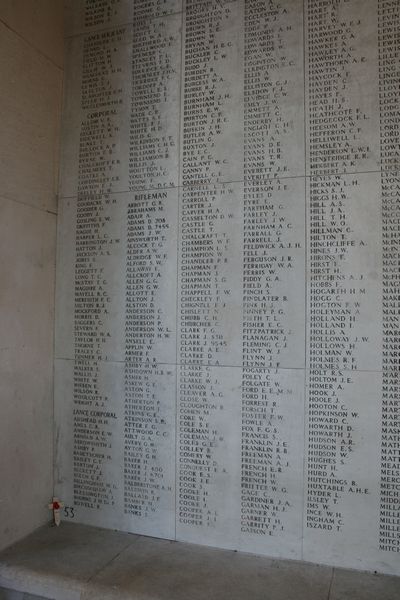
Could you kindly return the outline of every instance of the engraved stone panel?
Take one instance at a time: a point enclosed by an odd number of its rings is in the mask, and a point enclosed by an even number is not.
[[[274,178],[261,183],[250,181],[245,182],[243,229],[243,367],[293,368],[304,368],[305,286],[305,178]]]
[[[162,365],[134,366],[128,363],[56,360],[55,381],[57,450],[56,455],[55,492],[65,503],[64,518],[71,520],[144,534],[173,538],[175,534],[175,469],[171,460],[175,447],[175,367]]]
[[[131,106],[130,100],[132,51],[132,26],[122,26],[111,30],[95,32],[69,39],[66,46],[67,64],[65,79],[65,92],[63,126],[63,141],[61,155],[60,188],[59,197],[73,197],[79,194],[101,194],[128,190],[129,131],[125,124],[129,121]]]
[[[133,14],[133,6],[134,2],[130,0],[66,0],[65,7],[66,35],[69,36],[85,32],[96,31],[102,29],[109,29],[116,26],[125,25],[132,22]]]
[[[70,36],[85,32],[93,31],[97,31],[101,29],[109,29],[114,27],[133,23],[139,24],[156,17],[162,17],[181,12],[183,0],[66,0],[65,4],[66,36]]]
[[[181,14],[176,14],[161,18],[150,19],[134,24],[132,52],[132,90],[130,124],[129,189],[143,189],[178,186],[180,94],[181,44]]]
[[[228,183],[182,188],[180,192],[180,241],[179,264],[179,340],[178,359],[181,364],[240,366],[242,361],[242,345],[236,342],[241,338],[242,324],[242,271],[236,267],[242,263],[243,229],[243,183]]]
[[[172,365],[139,365],[132,363],[125,363],[124,379],[125,387],[123,445],[123,528],[132,532],[174,539],[175,535],[175,467],[173,458],[176,444],[175,412],[176,386],[176,367]]]
[[[214,0],[186,0],[186,6],[184,26],[184,50],[183,54],[181,139],[182,143],[180,181],[182,186],[238,181],[243,180],[243,44],[243,2],[236,0],[229,2],[221,2]]]
[[[399,336],[400,161],[399,90],[400,83],[399,4],[391,0],[82,0],[69,4],[68,59],[64,108],[57,287],[56,382],[57,491],[67,505],[66,518],[146,534],[269,555],[399,574],[400,531]]]
[[[239,533],[239,496],[237,492],[240,488],[240,403],[241,369],[236,367],[222,367],[182,364],[179,368],[178,382],[179,390],[177,413],[178,430],[177,445],[177,504],[176,537],[181,540],[237,549]]]
[[[376,425],[380,417],[379,399],[381,383],[381,374],[376,372],[311,369],[308,375],[308,388],[309,398],[307,420],[307,436],[308,440],[306,496],[304,522],[304,558],[311,561],[344,565],[354,568],[374,568],[374,561],[384,559],[378,554],[379,492],[379,439],[376,433]]]
[[[246,551],[298,559],[302,556],[303,457],[304,437],[303,411],[304,407],[304,371],[287,369],[268,370],[260,368],[243,369],[241,426],[242,430],[241,459],[241,476],[240,539],[239,548]]]
[[[78,361],[56,360],[55,371],[55,389],[56,407],[55,411],[57,444],[55,480],[55,494],[62,498],[67,509],[63,512],[65,518],[94,525],[102,523],[104,527],[121,528],[122,506],[122,469],[124,448],[122,444],[123,418],[123,364],[82,359]]]
[[[372,171],[379,169],[379,116],[377,109],[379,96],[377,81],[378,62],[377,41],[377,0],[352,0],[326,3],[322,0],[307,0],[306,5],[306,65],[307,147],[307,175],[320,175]]]

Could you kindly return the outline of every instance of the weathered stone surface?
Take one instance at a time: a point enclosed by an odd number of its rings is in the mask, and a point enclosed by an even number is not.
[[[87,582],[117,555],[135,541],[136,536],[77,525],[63,524],[59,528],[43,527],[27,538],[3,552],[0,559],[0,585],[6,588],[59,600],[79,600]]]
[[[47,520],[48,514],[47,504],[52,493],[53,439],[53,413],[52,358],[53,340],[55,255],[56,245],[56,216],[0,197],[1,274],[2,286],[0,297],[0,311],[2,315],[0,377],[1,382],[2,414],[0,421],[1,484],[0,497],[0,547],[4,547],[22,537]],[[30,499],[31,507],[29,511],[24,510],[26,497]]]
[[[3,92],[0,97],[0,111],[3,116],[2,123],[2,155],[0,163],[1,197],[53,212],[57,212],[57,193],[59,142],[59,126],[60,118],[63,74],[62,70],[0,22],[1,31],[0,40],[0,77],[3,82]]]
[[[381,598],[385,600],[397,600],[400,587],[399,578],[269,558],[183,543],[132,535],[63,522],[60,528],[45,528],[0,555],[0,586],[6,585],[10,591],[5,591],[0,587],[0,600],[36,600],[37,596],[62,600],[87,600],[96,599],[141,600],[147,599],[162,600],[194,598],[198,600],[216,599],[239,600],[249,597],[262,600],[325,600],[329,598],[359,600]]]

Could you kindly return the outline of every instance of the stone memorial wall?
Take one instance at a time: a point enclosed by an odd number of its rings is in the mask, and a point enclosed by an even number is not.
[[[68,58],[64,108],[58,264],[56,360],[56,491],[65,503],[64,519],[132,532],[269,555],[400,574],[400,102],[400,3],[396,0],[156,0],[82,0],[69,7]]]

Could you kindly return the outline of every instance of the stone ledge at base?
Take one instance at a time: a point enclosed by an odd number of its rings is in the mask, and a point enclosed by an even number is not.
[[[157,539],[74,524],[63,523],[60,528],[44,527],[0,554],[0,596],[0,600],[39,600],[43,598],[55,600],[400,600],[400,578],[268,558],[183,543]]]

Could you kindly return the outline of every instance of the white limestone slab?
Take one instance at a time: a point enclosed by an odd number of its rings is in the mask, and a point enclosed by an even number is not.
[[[393,69],[398,43],[394,35],[397,14],[384,3],[357,0],[335,3],[283,0],[278,3],[208,0],[179,2],[116,2],[105,11],[98,3],[78,3],[69,40],[62,165],[58,306],[56,420],[59,434],[58,491],[85,522],[227,548],[394,573],[398,570],[398,447],[397,278],[399,238],[396,208],[398,199],[396,111],[390,89],[398,90],[398,75]],[[94,458],[73,408],[81,402],[111,406],[117,418],[106,417],[99,440],[111,438],[110,458],[101,459],[99,480],[85,495],[101,484],[98,509],[74,505],[73,468],[85,453],[89,464]],[[245,454],[252,439],[264,444],[255,456]],[[74,419],[80,437],[73,438]]]
[[[283,178],[260,182],[247,180],[244,185],[243,249],[243,335],[243,354],[242,358],[244,367],[277,368],[304,368],[305,290],[305,178]]]
[[[175,362],[176,342],[176,267],[177,242],[175,234],[177,224],[178,190],[169,190],[116,194],[88,199],[63,199],[59,222],[59,240],[57,300],[56,357],[72,359],[76,356],[90,357],[95,355],[100,360],[146,362]],[[86,222],[95,232],[87,242]]]
[[[307,419],[308,451],[308,491],[305,485],[305,500],[304,559],[334,565],[362,569],[376,569],[383,572],[395,572],[397,563],[396,554],[379,550],[379,515],[380,439],[375,426],[380,421],[382,377],[380,373],[332,371],[311,371],[308,378],[308,415]]]
[[[270,370],[258,369],[243,369],[241,427],[242,425],[241,484],[241,509],[237,524],[240,528],[239,550],[271,556],[283,556],[294,559],[300,559],[302,555],[302,523],[304,474],[303,469],[304,427],[303,421],[304,409],[304,371],[285,369]]]
[[[62,153],[60,196],[73,196],[84,193],[101,193],[176,186],[178,182],[180,65],[181,57],[181,14],[148,20],[141,24],[133,26],[128,25],[71,39],[67,43],[67,63],[66,88],[63,127],[64,132]]]
[[[122,26],[109,30],[68,39],[66,43],[66,60],[61,159],[59,197],[74,197],[80,194],[100,194],[128,191],[129,130],[126,126],[130,119],[131,99],[132,26]]]
[[[243,180],[243,30],[243,3],[236,0],[225,3],[206,0],[200,3],[186,4],[183,34],[183,57],[181,132],[181,157],[180,184],[186,186]]]
[[[130,93],[131,112],[130,119],[129,190],[172,187],[179,184],[179,129],[180,109],[182,15],[178,13],[167,17],[148,19],[144,23],[134,24],[132,48],[132,89]]]
[[[308,363],[315,368],[362,370],[380,370],[382,365],[382,311],[380,307],[382,295],[382,231],[376,224],[380,222],[380,178],[375,174],[340,175],[310,178],[307,185],[309,226],[308,277]]]
[[[202,367],[195,365],[182,365],[178,372],[179,399],[178,410],[177,483],[177,539],[222,547],[275,556],[283,555],[298,559],[301,555],[302,531],[303,429],[302,418],[304,407],[304,379],[302,370],[273,371],[262,369],[242,369],[227,367]]]
[[[261,182],[276,177],[300,176],[305,175],[304,84],[303,4],[301,0],[284,0],[278,3],[248,2],[243,1],[244,19],[243,23],[244,35],[243,66],[244,90],[244,178]]]
[[[161,0],[163,1],[155,0],[134,0],[133,5],[133,13],[134,23],[138,23],[147,19],[163,17],[178,13],[183,10],[184,0]]]
[[[124,488],[124,515],[117,528],[135,533],[173,539],[175,535],[175,465],[173,459],[176,441],[176,367],[171,365],[144,366],[125,363],[125,380],[123,458],[124,470],[123,484]]]
[[[89,1],[91,0],[67,0],[65,3],[65,33],[67,37],[81,33],[105,29],[123,25],[132,22],[133,10],[133,4],[132,0],[111,0],[111,2],[103,2],[100,0]]]
[[[379,130],[379,115],[377,109],[379,101],[378,76],[378,56],[377,5],[374,0],[354,0],[338,3],[330,10],[322,3],[309,0],[305,3],[306,19],[306,98],[307,174],[312,175],[374,171],[378,170],[380,163]]]
[[[101,523],[105,527],[116,529],[120,528],[123,512],[123,456],[124,372],[122,363],[60,360],[55,361],[55,420],[56,424],[55,495],[63,500],[65,508],[62,515],[67,520],[92,525]]]
[[[176,539],[227,548],[237,548],[239,539],[238,522],[240,498],[238,492],[240,485],[240,413],[241,369],[228,367],[206,367],[195,365],[181,365],[178,370],[178,386],[179,391],[177,413],[177,474]]]
[[[179,283],[178,333],[179,345],[178,352],[179,362],[183,364],[209,364],[231,366],[240,366],[242,359],[241,337],[243,292],[242,284],[243,204],[243,184],[233,183],[220,185],[211,185],[194,188],[184,188],[180,190],[180,206]]]
[[[126,281],[125,304],[123,311],[125,318],[125,361],[147,365],[161,363],[172,364],[176,363],[177,295],[177,251],[178,189],[166,189],[133,192],[123,196],[125,200],[124,212],[120,216],[125,229],[126,265],[123,277]]]
[[[163,537],[175,537],[175,468],[170,459],[175,449],[175,367],[162,365],[149,367],[122,363],[56,360],[55,376],[56,464],[55,493],[64,503],[63,517],[68,520],[89,525],[100,524],[105,527],[149,535],[159,535]]]
[[[141,25],[148,20],[157,17],[162,17],[182,11],[182,0],[143,0],[113,0],[105,2],[101,0],[67,0],[66,7],[66,35],[69,36],[91,31],[96,30],[96,31],[130,23]]]
[[[126,218],[129,197],[120,194],[107,196],[93,196],[88,199],[83,198],[62,200],[63,208],[60,216],[59,231],[60,238],[63,242],[59,255],[60,268],[57,289],[58,320],[56,330],[56,357],[70,359],[77,357],[115,361],[124,359],[125,351],[124,339],[125,325],[124,312],[125,308],[126,268]]]
[[[400,308],[396,300],[396,296],[398,289],[398,276],[400,260],[400,233],[399,223],[400,209],[399,205],[400,193],[400,172],[393,170],[388,170],[381,174],[382,234],[382,265],[383,269],[382,294],[382,321],[383,327],[382,360],[382,367],[384,371],[395,372],[400,369],[400,340],[398,334],[398,322],[400,314]]]

